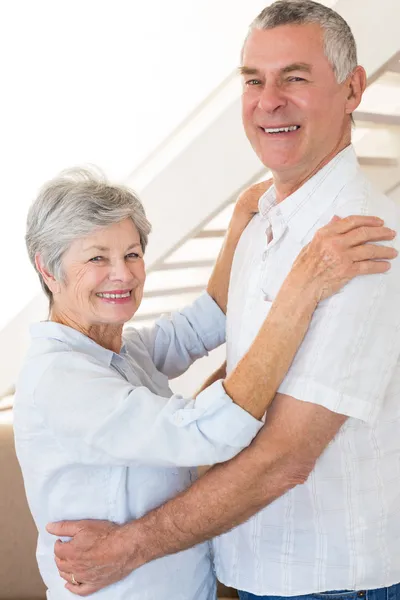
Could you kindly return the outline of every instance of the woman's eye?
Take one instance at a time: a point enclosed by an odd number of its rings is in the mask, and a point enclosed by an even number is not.
[[[130,253],[126,255],[126,258],[131,259],[135,259],[140,258],[140,255],[137,253]]]
[[[89,262],[93,262],[93,263],[102,261],[104,258],[101,256],[96,256],[92,258],[91,258]]]

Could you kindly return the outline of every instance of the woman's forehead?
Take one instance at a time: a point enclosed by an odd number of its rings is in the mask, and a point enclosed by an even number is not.
[[[125,249],[136,246],[140,246],[140,235],[135,225],[132,220],[128,218],[123,221],[104,227],[95,230],[89,234],[76,240],[72,245],[77,250],[85,252],[93,250],[109,251],[115,249]]]

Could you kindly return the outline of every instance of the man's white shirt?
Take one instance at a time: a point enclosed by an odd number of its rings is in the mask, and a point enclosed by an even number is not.
[[[320,458],[306,483],[296,487],[242,525],[215,540],[214,549],[216,572],[222,582],[255,594],[287,596],[332,590],[374,589],[400,582],[400,259],[395,259],[388,273],[357,278],[332,297],[320,303],[304,341],[279,391],[302,401],[312,402],[350,417]],[[277,205],[273,187],[260,200],[260,212],[251,222],[242,236],[235,254],[230,283],[227,319],[227,365],[230,372],[250,346],[296,257],[318,229],[329,222],[334,215],[342,217],[354,214],[377,215],[399,233],[393,244],[399,250],[400,209],[391,200],[374,190],[360,169],[353,148],[349,146],[291,196]]]

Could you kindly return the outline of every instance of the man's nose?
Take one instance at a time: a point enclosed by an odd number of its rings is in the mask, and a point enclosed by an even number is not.
[[[263,112],[272,113],[278,109],[286,105],[286,100],[284,96],[283,92],[277,84],[272,82],[270,83],[266,83],[260,91],[258,106]]]

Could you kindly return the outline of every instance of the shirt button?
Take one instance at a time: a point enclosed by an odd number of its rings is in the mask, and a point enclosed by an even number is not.
[[[360,591],[357,593],[357,597],[360,598],[365,598],[366,596],[366,591]]]

